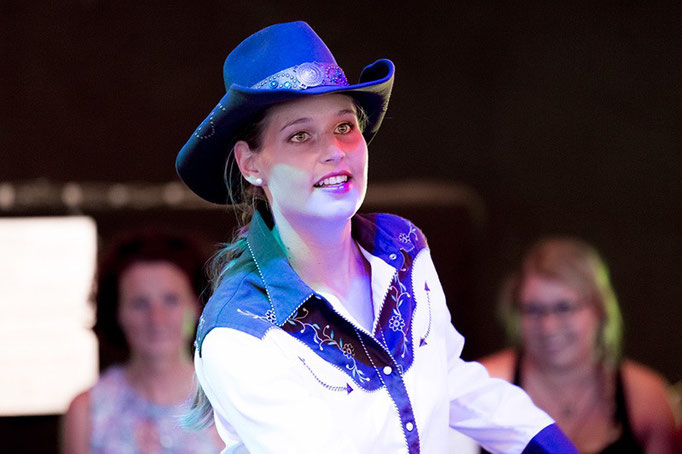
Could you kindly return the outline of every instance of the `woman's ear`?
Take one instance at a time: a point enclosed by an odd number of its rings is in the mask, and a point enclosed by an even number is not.
[[[239,141],[234,144],[233,150],[234,156],[241,173],[248,182],[253,185],[259,186],[263,184],[263,180],[257,165],[257,153],[253,151],[245,141]]]

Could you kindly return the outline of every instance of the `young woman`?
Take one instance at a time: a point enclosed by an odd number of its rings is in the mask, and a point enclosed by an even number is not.
[[[206,283],[203,271],[205,256],[193,241],[181,235],[150,230],[125,234],[115,241],[101,262],[98,271],[96,293],[97,320],[95,328],[100,344],[100,360],[103,372],[95,385],[75,398],[64,418],[62,449],[65,454],[108,453],[215,453],[224,446],[215,431],[209,429],[199,432],[186,431],[181,427],[180,418],[189,408],[193,389],[193,371],[190,346],[199,310],[199,295]]]
[[[503,294],[501,301],[509,333],[518,347],[500,352],[482,360],[492,375],[502,378],[524,388],[536,404],[548,412],[582,453],[671,453],[674,421],[664,379],[657,373],[634,361],[621,359],[622,322],[619,308],[604,262],[593,248],[581,241],[570,238],[549,238],[540,241],[529,250],[518,273],[511,279]]]
[[[545,413],[535,408],[524,393],[500,380],[490,379],[482,366],[459,359],[464,339],[452,327],[444,296],[423,234],[408,221],[388,214],[356,215],[366,193],[368,145],[382,122],[392,87],[394,67],[389,60],[380,60],[365,68],[358,84],[350,85],[328,48],[306,23],[298,22],[270,26],[244,40],[227,58],[223,69],[227,93],[182,149],[175,164],[180,176],[197,195],[217,203],[241,203],[246,223],[234,242],[220,254],[215,290],[199,322],[194,366],[207,403],[198,399],[194,420],[212,416],[229,452],[275,453],[445,453],[450,427],[461,430],[497,452],[573,452],[571,446]]]

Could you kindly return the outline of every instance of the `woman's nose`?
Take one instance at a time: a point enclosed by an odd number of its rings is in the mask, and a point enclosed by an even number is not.
[[[156,305],[152,304],[150,308],[149,315],[150,322],[154,324],[163,323],[166,317],[166,311],[162,305]]]
[[[323,155],[323,162],[337,162],[343,159],[345,155],[345,151],[340,143],[335,138],[331,138],[325,143],[325,147]]]
[[[550,313],[543,314],[543,316],[539,318],[538,323],[543,332],[553,332],[560,323],[560,318],[558,314],[553,313],[549,312]]]

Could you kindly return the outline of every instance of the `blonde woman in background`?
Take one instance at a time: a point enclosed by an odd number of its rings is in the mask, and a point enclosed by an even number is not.
[[[481,360],[492,376],[500,377],[524,388],[537,405],[549,413],[582,453],[672,453],[673,414],[666,392],[666,382],[659,374],[643,365],[621,356],[622,334],[622,318],[605,263],[590,245],[574,238],[550,238],[539,241],[527,253],[520,268],[503,289],[500,307],[510,339],[514,341],[515,347],[497,353]]]

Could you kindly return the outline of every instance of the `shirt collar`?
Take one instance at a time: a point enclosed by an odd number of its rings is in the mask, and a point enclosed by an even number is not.
[[[255,212],[251,221],[247,237],[247,244],[263,281],[265,289],[275,317],[275,323],[281,327],[286,321],[298,308],[304,302],[314,294],[313,290],[300,278],[290,265],[274,234],[259,212]]]
[[[272,230],[268,225],[260,212],[255,212],[251,221],[247,238],[248,247],[260,274],[275,318],[275,323],[280,327],[297,311],[299,307],[315,293],[298,275],[290,265]],[[352,220],[352,234],[355,240],[369,253],[383,260],[394,268],[400,268],[403,264],[404,257],[400,252],[400,245],[389,233],[393,230],[389,224],[393,221],[391,217],[372,215],[355,215]]]

